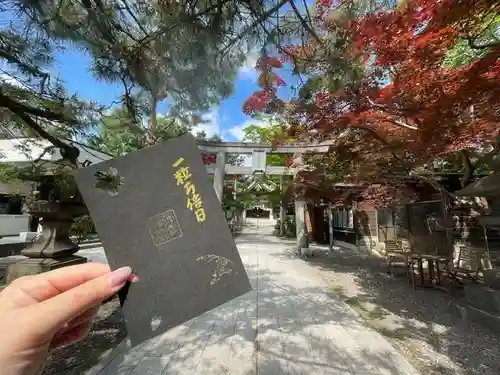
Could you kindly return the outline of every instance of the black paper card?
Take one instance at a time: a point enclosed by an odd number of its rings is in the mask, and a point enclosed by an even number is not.
[[[76,172],[76,181],[101,238],[111,269],[130,265],[140,280],[130,285],[127,291],[120,293],[123,305],[123,312],[131,341],[134,346],[165,331],[251,290],[250,284],[220,205],[209,179],[194,138],[190,134],[146,149],[81,169]]]

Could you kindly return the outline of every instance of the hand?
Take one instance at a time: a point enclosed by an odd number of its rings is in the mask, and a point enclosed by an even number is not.
[[[128,282],[137,280],[129,267],[124,267],[111,272],[107,265],[91,263],[62,268],[34,276],[23,277],[14,281],[0,293],[0,371],[2,375],[34,375],[40,373],[50,350],[59,346],[76,342],[84,338],[88,333],[93,317],[97,312],[103,300],[112,296]]]

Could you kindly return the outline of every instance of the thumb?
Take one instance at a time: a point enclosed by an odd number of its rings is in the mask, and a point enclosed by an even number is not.
[[[38,304],[35,314],[41,318],[42,325],[45,332],[57,331],[61,326],[115,294],[119,290],[124,286],[132,273],[131,267],[123,267],[112,272],[90,280]]]

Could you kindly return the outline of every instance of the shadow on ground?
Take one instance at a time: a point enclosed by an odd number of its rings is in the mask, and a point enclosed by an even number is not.
[[[394,357],[393,347],[378,342],[360,344],[368,331],[361,327],[359,319],[347,305],[338,302],[338,296],[333,300],[320,298],[321,291],[314,287],[288,288],[280,282],[281,274],[250,266],[246,268],[251,279],[258,283],[258,312],[256,304],[257,295],[255,291],[208,313],[186,326],[186,333],[174,340],[167,336],[153,343],[144,358],[149,361],[153,357],[165,357],[164,365],[168,362],[166,373],[179,375],[192,374],[255,374],[258,366],[258,373],[273,375],[294,373],[369,374],[379,374],[379,370],[386,374],[402,374],[400,357]],[[332,325],[340,336],[325,336],[325,325]],[[194,353],[203,353],[200,360],[190,368]],[[220,348],[230,346],[229,354]],[[238,361],[238,368],[230,366]],[[259,325],[255,320],[258,313]],[[346,337],[345,330],[352,336]],[[239,366],[248,367],[247,371]]]
[[[384,335],[409,359],[411,363],[423,373],[432,374],[460,374],[475,375],[498,374],[500,359],[500,338],[484,327],[463,321],[452,312],[454,297],[439,290],[420,289],[414,290],[403,275],[396,277],[387,274],[387,269],[379,258],[341,248],[329,254],[308,258],[305,262],[316,267],[325,281],[330,285],[330,293],[333,297],[339,295],[364,319],[365,324]],[[279,257],[295,257],[291,251],[287,254],[277,253],[272,255]]]
[[[116,299],[107,304],[103,305],[98,315],[94,320],[92,328],[87,338],[81,342],[54,350],[51,355],[42,375],[63,374],[81,374],[86,370],[96,365],[112,352],[111,351],[126,338],[126,330],[124,320],[119,308],[119,301]]]
[[[333,293],[330,298],[324,298],[324,290],[307,286],[291,289],[281,282],[283,276],[279,273],[264,269],[255,265],[247,265],[247,271],[255,290],[143,344],[132,352],[116,350],[110,355],[105,354],[125,337],[125,329],[118,306],[111,304],[107,307],[109,314],[96,322],[88,339],[82,343],[54,352],[44,375],[60,373],[69,374],[83,374],[102,360],[108,364],[101,374],[160,374],[167,368],[165,373],[178,375],[195,374],[234,374],[243,375],[264,374],[273,375],[295,373],[300,369],[309,369],[303,373],[320,374],[376,374],[380,373],[398,375],[403,374],[401,361],[388,343],[366,342],[370,332],[364,329],[358,316]],[[335,340],[336,336],[326,336],[324,330],[327,325],[346,340]],[[259,325],[256,319],[259,315]]]

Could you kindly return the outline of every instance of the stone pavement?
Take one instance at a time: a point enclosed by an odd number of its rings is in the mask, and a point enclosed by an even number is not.
[[[101,363],[87,372],[88,375],[146,375],[151,374],[174,375],[281,375],[318,374],[387,375],[418,375],[417,371],[378,333],[364,326],[361,320],[352,309],[328,289],[314,269],[293,255],[293,242],[285,242],[263,232],[262,228],[243,234],[236,239],[240,253],[252,283],[253,291],[203,315],[171,330],[138,347],[131,349],[127,340],[123,342]]]

